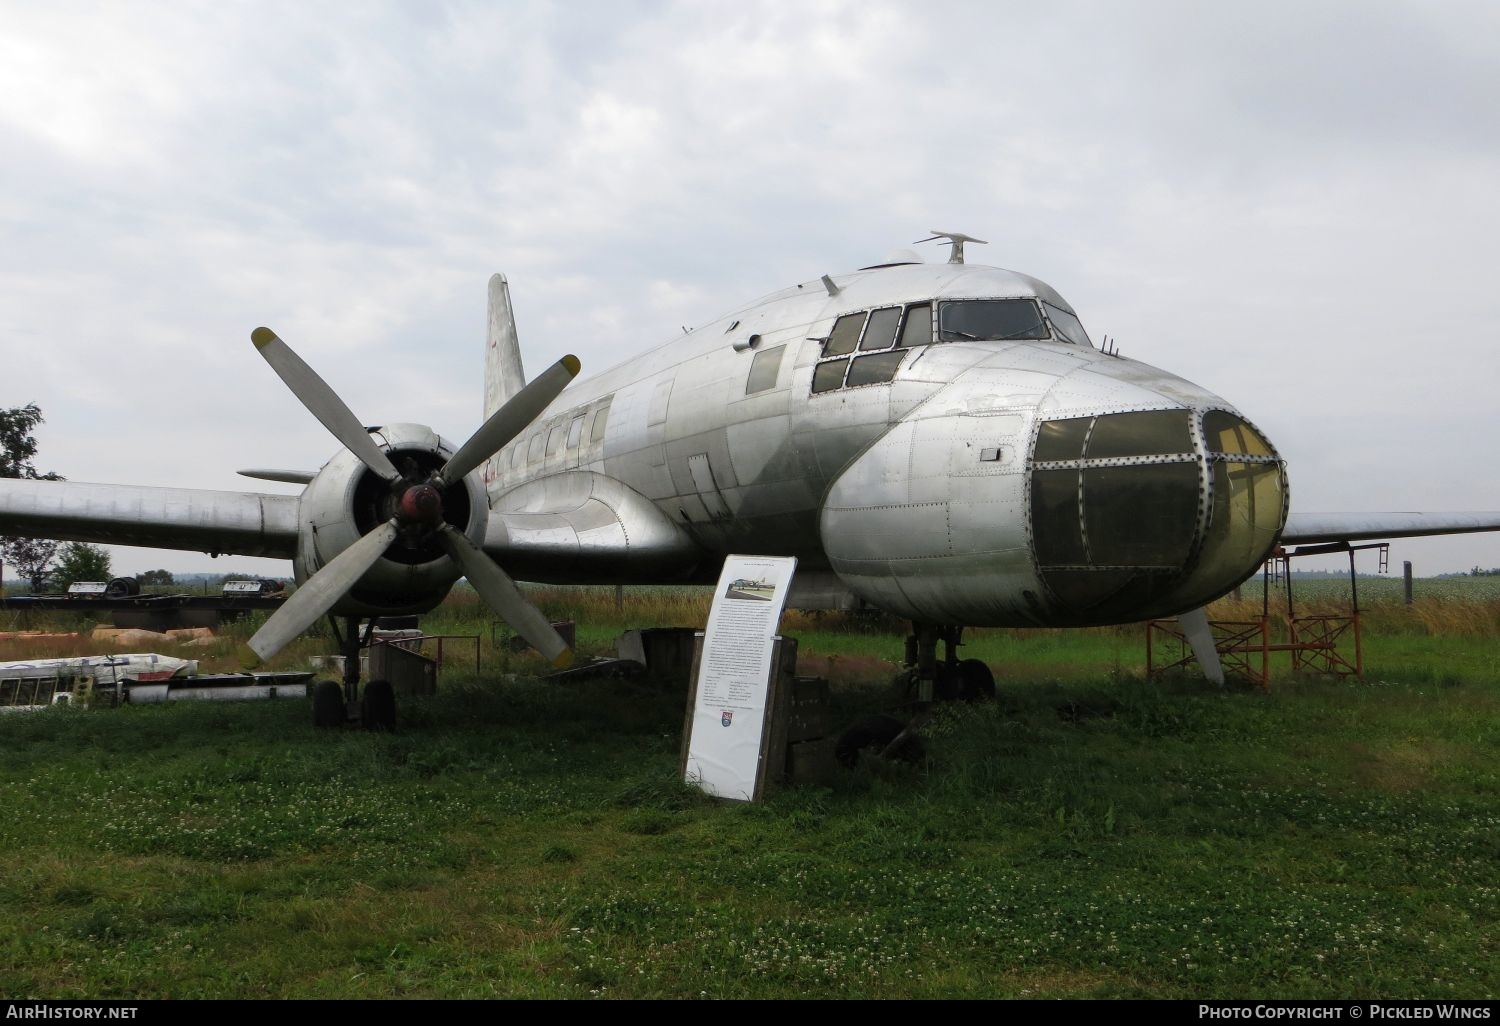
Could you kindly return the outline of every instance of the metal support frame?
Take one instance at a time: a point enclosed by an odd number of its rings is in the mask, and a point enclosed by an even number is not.
[[[371,644],[382,645],[394,645],[402,648],[409,643],[415,643],[419,649],[426,641],[437,641],[437,650],[435,664],[440,672],[445,663],[444,641],[467,641],[473,643],[474,670],[477,674],[481,669],[481,635],[435,635],[423,634],[418,637],[397,639],[374,638]]]
[[[1226,675],[1234,676],[1267,690],[1269,686],[1269,657],[1271,652],[1289,652],[1294,673],[1363,678],[1363,656],[1355,552],[1371,549],[1379,550],[1381,573],[1389,567],[1389,543],[1358,545],[1341,542],[1277,551],[1263,567],[1263,607],[1260,621],[1209,621]],[[1296,615],[1291,560],[1298,556],[1327,554],[1335,552],[1349,553],[1350,611],[1347,615]],[[1185,668],[1195,661],[1186,637],[1174,620],[1154,620],[1147,623],[1147,677]],[[1270,595],[1273,584],[1282,584],[1286,600],[1287,642],[1270,641]],[[1158,663],[1157,645],[1177,643],[1175,654]],[[1352,637],[1352,659],[1346,652],[1346,642]],[[1258,652],[1259,672],[1252,666]]]
[[[1263,618],[1251,621],[1209,621],[1226,679],[1232,678],[1264,690],[1269,688],[1269,653],[1278,649],[1270,643],[1269,619]],[[1183,669],[1197,661],[1188,639],[1175,620],[1150,620],[1147,625],[1147,675],[1153,677]],[[1174,643],[1176,656],[1158,663],[1157,645],[1170,649]]]

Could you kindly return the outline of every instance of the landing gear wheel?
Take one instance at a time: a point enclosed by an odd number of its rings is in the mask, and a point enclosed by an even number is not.
[[[915,763],[924,757],[925,749],[919,737],[913,733],[907,733],[897,745],[891,745],[906,729],[906,725],[891,716],[871,715],[856,721],[839,737],[835,750],[835,759],[844,767],[851,768],[856,765],[863,751],[872,750],[875,755]]]
[[[342,687],[337,682],[330,680],[318,681],[314,688],[312,701],[314,726],[318,729],[335,729],[343,726],[346,718]]]
[[[393,687],[389,681],[379,679],[370,681],[365,687],[362,705],[362,725],[369,730],[394,731],[396,720],[396,705]]]
[[[937,666],[933,692],[934,698],[940,701],[953,701],[963,697],[963,689],[964,679],[962,671],[962,663],[956,664],[943,663]]]
[[[959,662],[957,669],[959,688],[958,697],[967,702],[995,700],[996,695],[996,686],[993,674],[987,664],[977,659],[966,659]]]
[[[105,592],[106,598],[121,598],[133,596],[140,593],[140,583],[133,578],[115,578],[108,582]]]

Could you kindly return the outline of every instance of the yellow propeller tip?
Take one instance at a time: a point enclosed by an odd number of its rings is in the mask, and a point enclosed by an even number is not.
[[[251,649],[246,647],[241,654],[239,662],[242,668],[247,671],[251,671],[259,667],[262,663],[260,656]]]
[[[552,660],[552,665],[557,669],[566,669],[570,667],[575,659],[572,650],[564,649],[559,655]]]
[[[581,371],[581,363],[576,356],[569,354],[561,358],[561,363],[566,367],[570,374],[575,376]]]
[[[255,329],[251,334],[251,338],[253,343],[257,349],[262,349],[273,342],[277,341],[278,337],[272,330],[267,327],[262,326]]]

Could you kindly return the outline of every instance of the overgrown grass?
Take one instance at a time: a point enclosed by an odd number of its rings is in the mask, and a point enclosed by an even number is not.
[[[1495,933],[1500,904],[1500,695],[1496,636],[1397,626],[1369,637],[1367,682],[1279,679],[1268,694],[1222,691],[1189,680],[1144,684],[1141,631],[972,632],[964,653],[991,661],[1002,681],[999,703],[942,709],[926,728],[928,761],[918,767],[866,763],[823,786],[787,790],[756,806],[713,803],[677,781],[682,691],[633,683],[548,684],[526,676],[535,663],[490,642],[488,616],[462,594],[424,624],[432,632],[482,634],[484,673],[463,672],[456,654],[435,698],[403,703],[397,734],[315,733],[302,702],[167,705],[0,716],[0,992],[34,997],[658,997],[1271,996],[1494,997],[1500,985]],[[803,672],[831,674],[844,718],[882,707],[881,681],[901,652],[899,625],[848,617],[804,618],[785,625],[802,643]],[[648,610],[614,614],[612,590],[541,597],[549,613],[581,617],[583,648],[601,650],[629,623],[695,623],[696,596],[664,595]],[[284,658],[289,664],[328,644],[312,638]]]

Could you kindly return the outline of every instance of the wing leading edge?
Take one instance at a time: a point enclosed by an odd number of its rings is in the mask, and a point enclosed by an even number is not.
[[[296,551],[298,496],[141,486],[20,480],[4,480],[0,482],[0,535],[39,537],[67,541],[141,546],[290,559]]]
[[[1399,512],[1395,513],[1289,513],[1280,544],[1290,545],[1500,531],[1500,512],[1448,513]]]

